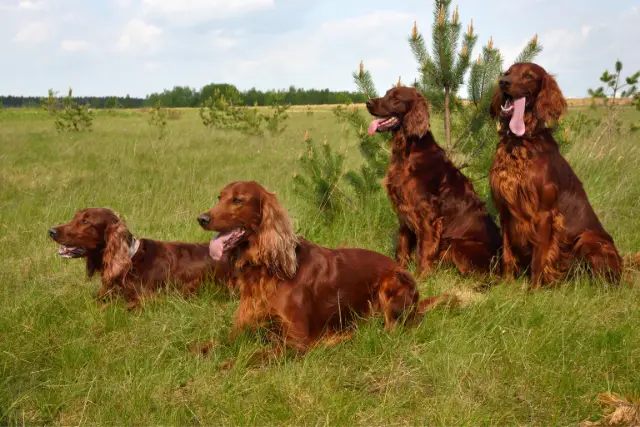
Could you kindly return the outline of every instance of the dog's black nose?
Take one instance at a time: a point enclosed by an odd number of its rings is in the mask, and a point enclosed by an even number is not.
[[[499,84],[501,88],[506,88],[510,87],[511,83],[511,78],[508,76],[501,76],[499,80]]]
[[[205,226],[210,223],[211,219],[211,217],[207,214],[202,214],[198,217],[198,221],[201,226]]]
[[[367,108],[372,108],[373,106],[373,102],[370,98],[369,100],[367,100],[365,105],[366,105]]]
[[[50,228],[48,231],[49,234],[51,238],[55,238],[56,234],[57,236],[58,230],[55,228]]]

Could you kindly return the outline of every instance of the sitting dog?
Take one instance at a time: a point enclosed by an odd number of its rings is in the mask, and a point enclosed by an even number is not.
[[[558,145],[552,134],[553,126],[567,109],[567,103],[554,78],[538,65],[530,63],[518,63],[511,66],[500,79],[492,101],[490,112],[500,123],[500,139],[490,171],[490,182],[493,199],[499,212],[502,234],[503,251],[502,268],[504,276],[511,278],[521,270],[530,268],[531,289],[554,282],[563,277],[574,261],[585,261],[594,273],[615,283],[621,279],[622,261],[612,238],[604,229],[591,205],[581,182],[569,164],[560,153]]]
[[[483,201],[478,197],[470,180],[461,173],[449,159],[443,149],[439,147],[430,131],[429,110],[426,101],[420,92],[411,87],[396,87],[389,90],[384,97],[368,100],[366,104],[368,111],[377,118],[370,123],[369,135],[379,132],[393,132],[391,161],[385,178],[387,193],[400,222],[397,240],[396,259],[405,267],[410,260],[413,252],[417,248],[417,264],[420,274],[430,273],[438,262],[452,262],[462,274],[477,272],[488,273],[496,263],[500,248],[500,234]]]

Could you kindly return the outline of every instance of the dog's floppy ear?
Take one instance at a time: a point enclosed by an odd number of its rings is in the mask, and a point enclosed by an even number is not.
[[[500,115],[501,108],[504,104],[504,99],[503,92],[498,84],[496,84],[494,94],[490,106],[489,111],[491,118],[496,118]]]
[[[550,127],[554,127],[557,123],[557,122],[567,109],[567,103],[555,79],[552,75],[545,73],[542,79],[542,86],[535,103],[535,113],[537,118],[545,122]]]
[[[429,107],[427,101],[419,91],[415,90],[415,96],[411,103],[410,110],[405,115],[403,121],[403,128],[406,136],[414,136],[420,138],[430,131],[430,116]]]
[[[296,248],[298,239],[293,230],[291,219],[285,210],[279,203],[274,193],[263,191],[260,198],[261,202],[261,220],[257,237],[258,253],[257,255],[260,261],[266,265],[278,276],[283,279],[291,278],[296,274],[297,266]]]
[[[86,271],[89,278],[93,277],[97,273],[103,272],[105,267],[104,256],[106,252],[99,248],[97,250],[89,251],[86,256]],[[103,230],[99,231],[103,233],[103,241],[105,246],[108,245],[110,235],[112,230],[109,227],[120,222],[121,220],[119,214],[111,209],[107,208],[103,208],[106,212],[106,222]]]
[[[106,227],[105,234],[106,247],[104,251],[103,260],[103,272],[102,276],[104,281],[111,283],[124,277],[131,268],[132,264],[129,254],[129,248],[132,237],[130,232],[122,220],[118,219],[118,221],[110,224]]]

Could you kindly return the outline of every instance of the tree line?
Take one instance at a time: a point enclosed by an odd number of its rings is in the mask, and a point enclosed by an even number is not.
[[[163,106],[175,108],[186,107],[199,107],[209,99],[215,93],[216,89],[227,99],[236,105],[259,106],[270,106],[276,104],[307,105],[340,104],[349,101],[357,103],[366,102],[365,96],[361,92],[338,91],[298,88],[291,86],[286,90],[273,90],[263,91],[253,88],[245,91],[241,91],[231,84],[213,84],[206,85],[199,90],[186,86],[179,86],[156,93],[149,94],[144,98],[138,98],[127,95],[123,97],[113,96],[86,96],[82,97],[74,96],[73,100],[80,105],[87,105],[91,108],[100,109],[153,107],[160,102]],[[29,107],[39,107],[43,102],[43,98],[30,96],[0,96],[0,105],[10,108]]]

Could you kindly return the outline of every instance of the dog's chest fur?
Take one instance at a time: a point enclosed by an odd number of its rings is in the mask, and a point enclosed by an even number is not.
[[[385,179],[385,187],[389,198],[395,211],[399,218],[414,230],[428,225],[423,220],[427,218],[435,218],[435,213],[438,209],[437,204],[437,195],[444,171],[437,164],[442,160],[431,151],[432,136],[429,132],[422,140],[408,141],[401,133],[396,133],[393,138],[392,155]],[[421,226],[416,221],[421,222]]]
[[[535,170],[534,165],[537,153],[524,143],[513,144],[508,140],[500,143],[495,153],[489,176],[492,195],[496,205],[501,211],[501,215],[509,215],[507,230],[513,243],[523,248],[529,247],[535,238],[535,232],[533,225],[538,213],[539,204],[538,193],[530,171]]]
[[[406,180],[407,165],[402,164],[402,162],[394,161],[392,159],[385,178],[385,185],[387,193],[392,202],[393,207],[397,211],[400,206],[404,204],[406,199],[403,193],[403,185]]]
[[[407,151],[407,143],[404,136],[396,135],[393,140],[392,153],[390,164],[385,177],[385,187],[394,209],[398,215],[405,217],[406,213],[409,208],[409,194],[405,194],[411,190],[410,178],[411,174],[411,166],[409,160],[409,154]]]

